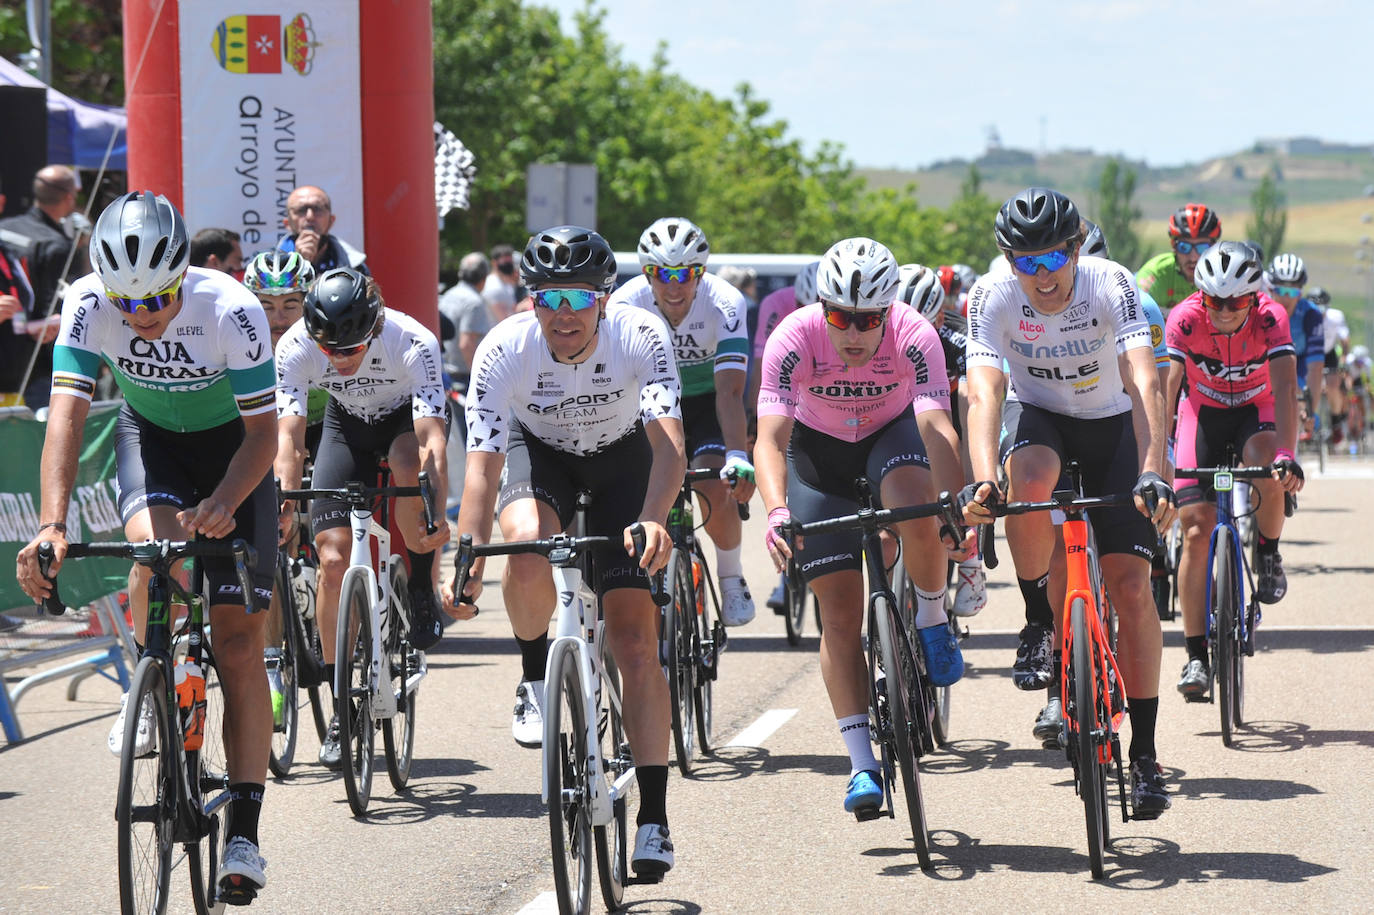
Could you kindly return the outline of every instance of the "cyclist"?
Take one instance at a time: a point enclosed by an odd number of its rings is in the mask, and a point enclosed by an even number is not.
[[[704,271],[710,248],[704,231],[683,217],[665,217],[651,224],[641,235],[637,251],[643,275],[626,282],[610,296],[610,305],[632,305],[660,315],[670,328],[682,390],[681,412],[688,459],[692,467],[720,469],[720,480],[696,484],[699,497],[707,503],[704,526],[714,544],[722,596],[720,612],[725,626],[741,626],[754,619],[755,607],[744,578],[741,557],[741,521],[730,500],[746,505],[754,490],[754,470],[747,453],[747,423],[744,405],[748,351],[745,299],[732,285]],[[734,477],[733,493],[725,480]]]
[[[1328,305],[1323,312],[1324,323],[1323,332],[1325,350],[1324,363],[1324,391],[1327,397],[1331,421],[1331,445],[1338,445],[1343,441],[1346,413],[1346,390],[1342,374],[1345,352],[1349,344],[1350,333],[1343,310]]]
[[[598,233],[576,226],[558,226],[531,236],[521,259],[521,277],[531,291],[534,309],[501,322],[480,343],[467,399],[468,457],[458,529],[479,544],[488,542],[495,509],[506,541],[545,538],[565,529],[572,519],[578,489],[592,492],[587,534],[624,537],[625,551],[598,552],[594,586],[602,601],[610,649],[623,678],[624,724],[634,757],[641,800],[632,866],[636,873],[665,873],[674,863],[666,810],[669,691],[658,656],[658,611],[648,592],[648,576],[666,566],[673,545],[663,524],[680,488],[686,468],[680,412],[680,385],[666,324],[650,310],[607,303],[607,294],[616,279],[616,263],[610,247]],[[520,746],[540,747],[549,624],[557,601],[551,568],[543,556],[515,555],[506,564],[501,588],[521,655],[523,674],[512,724],[513,735]],[[446,598],[473,604],[481,592],[483,558],[475,561],[465,594]],[[641,522],[647,535],[643,556],[632,554],[630,526]]]
[[[1137,273],[1136,278],[1140,291],[1150,293],[1166,316],[1170,309],[1195,291],[1194,274],[1198,261],[1205,251],[1220,239],[1222,223],[1211,208],[1199,203],[1187,203],[1172,215],[1167,226],[1172,249],[1148,259]]]
[[[351,481],[368,481],[375,475],[379,459],[386,456],[395,485],[414,486],[425,469],[435,486],[435,506],[444,506],[446,479],[447,402],[441,379],[438,342],[434,334],[409,315],[387,308],[375,280],[351,268],[339,267],[322,272],[303,299],[303,316],[284,334],[277,348],[277,403],[279,431],[275,472],[285,490],[299,488],[304,465],[309,389],[322,388],[329,395],[311,483],[321,489],[339,488]],[[410,641],[417,649],[428,650],[442,638],[443,624],[435,591],[435,550],[449,540],[449,523],[438,516],[434,534],[426,534],[419,498],[398,498],[394,515],[409,557]],[[336,499],[312,500],[310,516],[319,561],[316,610],[327,679],[334,683],[335,645],[340,586],[350,561],[352,539],[348,504]],[[341,767],[337,714],[332,718],[319,752],[319,762],[332,770]],[[289,534],[295,518],[296,505],[289,499],[281,506],[281,534]]]
[[[1303,260],[1295,254],[1285,253],[1275,257],[1264,274],[1264,285],[1270,296],[1283,307],[1287,314],[1291,338],[1298,362],[1296,374],[1300,398],[1307,404],[1310,416],[1321,399],[1324,352],[1324,320],[1321,310],[1302,294],[1308,276]]]
[[[1011,499],[1042,501],[1064,486],[1062,468],[1069,459],[1079,462],[1087,495],[1103,495],[1134,489],[1135,505],[1092,512],[1104,580],[1120,620],[1120,666],[1126,685],[1132,728],[1130,748],[1132,795],[1137,817],[1155,818],[1170,806],[1154,744],[1162,634],[1149,586],[1150,562],[1160,530],[1174,519],[1173,492],[1166,482],[1164,403],[1136,285],[1125,267],[1099,258],[1080,258],[1081,225],[1077,208],[1069,198],[1051,189],[1031,187],[1006,200],[994,221],[997,244],[1014,269],[1012,276],[983,276],[969,296],[969,438],[976,482],[964,492],[969,523],[986,523],[990,514],[984,504],[1003,498],[996,480],[999,463],[1006,469]],[[1056,655],[1049,580],[1059,601],[1065,588],[1063,546],[1046,512],[1006,518],[1006,536],[1028,615],[1012,675],[1019,689],[1043,689],[1058,681],[1063,663]],[[1003,412],[1005,359],[1016,395]],[[1138,443],[1131,417],[1144,417],[1145,440]],[[1151,492],[1158,501],[1151,515],[1144,500]]]
[[[44,447],[40,529],[17,558],[19,583],[34,598],[51,593],[37,570],[36,551],[42,540],[54,543],[58,568],[67,548],[67,522],[85,421],[101,362],[110,366],[125,400],[117,422],[115,444],[120,513],[128,540],[242,537],[258,551],[251,596],[243,594],[231,560],[203,559],[209,594],[214,657],[225,700],[224,731],[231,797],[221,875],[222,886],[265,888],[265,861],[258,852],[258,828],[272,726],[264,662],[264,615],[272,585],[274,496],[270,470],[276,435],[271,351],[265,314],[251,294],[226,273],[189,266],[189,240],[182,216],[166,197],[142,190],[118,197],[97,218],[89,248],[94,271],[72,284],[66,294],[54,357],[53,394]],[[126,693],[108,744],[115,755],[121,755],[126,714],[139,714],[136,751],[152,751],[155,725],[151,706],[130,712]],[[151,570],[137,563],[130,574],[129,593],[139,653],[148,615],[147,591]]]
[[[865,475],[878,487],[881,503],[892,507],[933,501],[938,490],[956,491],[962,485],[957,438],[949,418],[948,383],[939,336],[912,308],[892,307],[898,286],[898,264],[888,249],[870,238],[848,238],[833,245],[822,259],[817,278],[820,301],[785,317],[766,344],[756,446],[761,494],[769,513],[766,547],[780,572],[793,552],[780,532],[795,512],[800,521],[813,521],[856,511],[854,480]],[[863,821],[883,803],[883,789],[870,733],[868,675],[861,639],[865,607],[861,551],[855,533],[799,537],[795,553],[803,575],[818,599],[822,621],[820,666],[851,766],[843,807]],[[903,563],[915,587],[918,605],[915,622],[933,684],[948,685],[962,677],[963,659],[945,614],[946,562],[934,517],[897,524]]]
[[[1184,300],[1169,316],[1167,331],[1171,365],[1168,395],[1172,400],[1186,383],[1187,393],[1179,403],[1177,443],[1178,466],[1220,466],[1230,445],[1245,464],[1273,464],[1272,479],[1252,481],[1261,498],[1256,512],[1259,564],[1256,596],[1262,603],[1275,603],[1285,595],[1286,580],[1277,546],[1284,522],[1284,493],[1301,490],[1304,476],[1295,458],[1297,410],[1294,348],[1283,307],[1259,293],[1263,268],[1244,245],[1224,241],[1207,252],[1197,266],[1198,292]],[[1216,521],[1210,485],[1180,478],[1178,495],[1185,540],[1179,566],[1178,598],[1183,612],[1188,659],[1177,687],[1188,698],[1201,698],[1210,684],[1206,639],[1205,593],[1208,543]]]

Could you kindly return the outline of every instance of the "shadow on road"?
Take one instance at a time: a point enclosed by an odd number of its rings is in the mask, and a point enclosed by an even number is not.
[[[624,903],[619,911],[623,912],[660,913],[671,913],[671,915],[698,915],[703,911],[701,907],[694,903],[678,899],[650,899]]]
[[[1285,572],[1291,575],[1324,575],[1332,573],[1345,573],[1363,575],[1374,574],[1374,566],[1330,566],[1319,563],[1299,563],[1291,564],[1284,563]]]
[[[103,711],[84,717],[68,721],[60,725],[41,731],[31,731],[32,723],[40,716],[34,715],[25,719],[26,728],[23,740],[12,743],[7,741],[0,746],[0,755],[41,738],[72,730],[102,719],[111,719],[117,709],[112,711]],[[1,682],[0,688],[4,688]]]
[[[1217,777],[1213,778],[1180,778],[1175,774],[1178,770],[1171,770],[1169,781],[1174,787],[1172,792],[1176,798],[1266,801],[1281,801],[1303,796],[1319,795],[1324,793],[1316,787],[1302,783],[1283,779]]]
[[[1374,748],[1374,732],[1354,730],[1316,730],[1305,724],[1291,721],[1271,720],[1249,722],[1233,739],[1232,749],[1248,752],[1288,752],[1334,745],[1356,746]],[[1219,731],[1210,732],[1205,736],[1219,736]]]
[[[990,769],[1006,769],[1014,767],[1034,766],[1050,770],[1067,769],[1067,762],[1063,751],[1021,747],[1013,749],[1007,741],[988,739],[969,738],[950,742],[935,753],[921,758],[920,767],[922,774],[939,775],[957,774]]]
[[[474,785],[457,781],[431,780],[415,785],[402,795],[374,795],[365,820],[380,825],[401,825],[426,821],[439,817],[519,819],[541,819],[547,813],[537,790],[530,793],[498,793],[478,792]]]

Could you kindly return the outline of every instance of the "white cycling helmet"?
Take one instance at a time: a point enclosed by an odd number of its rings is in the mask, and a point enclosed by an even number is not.
[[[1260,263],[1249,246],[1242,242],[1222,241],[1208,249],[1196,265],[1195,280],[1197,288],[1204,293],[1220,298],[1230,298],[1255,292],[1260,288],[1263,270]]]
[[[817,282],[817,274],[820,262],[816,261],[804,267],[796,276],[793,283],[795,299],[798,306],[802,307],[813,304],[819,301]]]
[[[895,258],[887,247],[868,237],[855,237],[842,240],[831,246],[822,259],[817,276],[819,300],[833,305],[860,310],[878,310],[888,307],[895,297],[899,282],[899,267]]]
[[[927,320],[933,322],[942,310],[945,299],[945,294],[937,273],[920,264],[906,264],[899,267],[899,283],[896,297],[912,306]]]
[[[1284,253],[1276,256],[1271,262],[1265,274],[1266,281],[1271,285],[1304,286],[1307,280],[1307,274],[1303,260],[1297,255],[1290,253]]]
[[[125,193],[109,204],[96,220],[89,245],[89,255],[92,266],[106,288],[117,295],[129,298],[147,298],[166,292],[183,276],[189,264],[189,238],[183,217],[165,196],[148,191]]]
[[[706,236],[702,229],[687,219],[680,217],[665,217],[656,221],[643,231],[638,246],[638,257],[641,269],[652,266],[675,267],[707,264],[710,250]]]

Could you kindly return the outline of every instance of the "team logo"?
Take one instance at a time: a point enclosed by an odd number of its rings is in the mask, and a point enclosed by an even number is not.
[[[315,50],[319,46],[309,15],[300,12],[283,26],[280,15],[238,15],[226,17],[216,28],[212,40],[212,51],[222,67],[231,73],[264,74],[281,73],[283,61],[300,75],[307,75],[312,69]]]

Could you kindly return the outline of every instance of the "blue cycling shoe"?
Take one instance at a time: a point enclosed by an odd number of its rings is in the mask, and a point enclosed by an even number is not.
[[[879,779],[879,774],[875,771],[864,770],[853,775],[848,784],[843,807],[848,812],[854,813],[860,822],[878,818],[884,795]]]
[[[964,663],[957,639],[945,622],[917,630],[923,649],[927,670],[931,683],[938,687],[948,686],[958,681],[962,676],[964,669]]]

